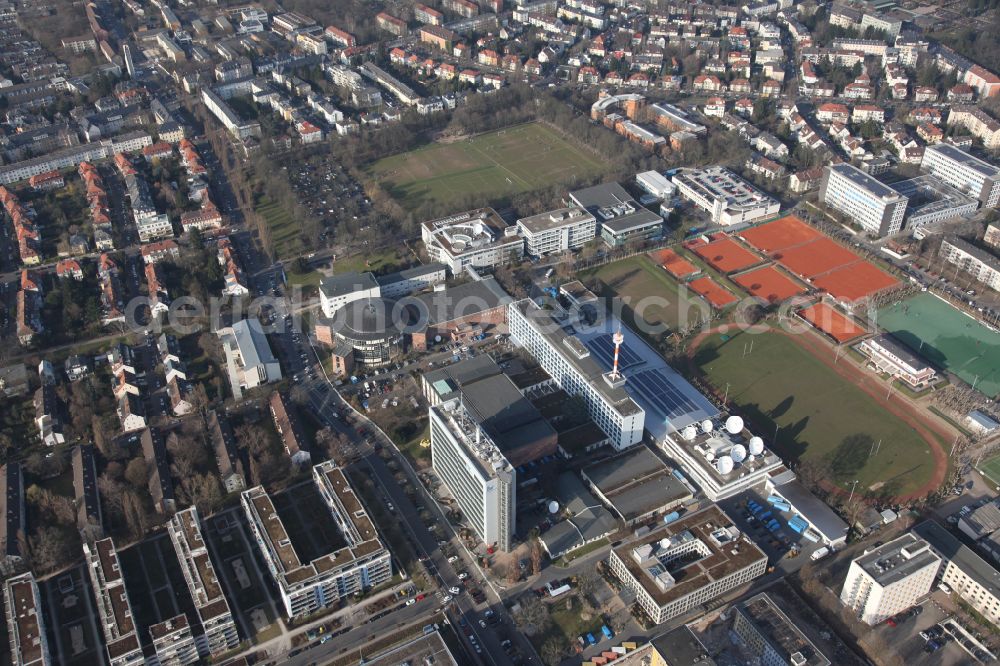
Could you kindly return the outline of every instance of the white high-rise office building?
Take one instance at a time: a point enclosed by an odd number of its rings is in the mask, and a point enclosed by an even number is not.
[[[853,610],[861,621],[874,626],[914,604],[930,591],[942,559],[931,551],[927,542],[910,534],[906,534],[863,555],[851,562],[841,595],[841,602]]]
[[[988,207],[996,207],[1000,201],[1000,168],[986,162],[958,147],[947,143],[926,146],[920,167],[969,195],[978,198],[982,205]]]
[[[819,198],[823,203],[849,217],[867,232],[880,237],[899,233],[902,227],[908,199],[894,189],[880,182],[868,174],[849,164],[843,163],[827,166],[820,189]]]

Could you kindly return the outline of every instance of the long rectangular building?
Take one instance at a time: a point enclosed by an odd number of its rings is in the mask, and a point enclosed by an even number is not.
[[[961,542],[946,529],[937,523],[927,520],[913,528],[914,532],[929,545],[930,549],[942,560],[943,566],[939,572],[940,581],[949,586],[951,590],[994,625],[1000,624],[1000,572]]]
[[[0,513],[0,550],[0,574],[9,575],[15,571],[23,561],[24,554],[21,549],[21,536],[25,529],[25,508],[23,488],[23,477],[20,463],[10,462],[0,468]]]
[[[4,603],[12,662],[16,666],[46,666],[52,663],[43,618],[39,590],[33,575],[29,572],[7,579],[4,583]]]
[[[956,146],[945,143],[926,146],[920,168],[938,177],[961,191],[977,198],[985,207],[996,207],[1000,200],[1000,168],[989,163]]]
[[[951,236],[944,239],[941,244],[939,251],[940,257],[947,262],[957,266],[972,275],[976,280],[994,290],[1000,290],[1000,258],[988,252],[957,236]]]
[[[850,218],[867,232],[880,237],[897,234],[901,231],[908,200],[893,188],[880,182],[870,175],[847,163],[827,166],[820,189],[819,199],[825,204]]]
[[[750,538],[740,532],[731,519],[715,504],[612,549],[609,559],[610,569],[623,584],[636,595],[637,602],[653,623],[660,624],[685,613],[757,578],[765,573],[768,558]]]
[[[546,311],[529,299],[512,302],[508,307],[508,325],[512,339],[534,357],[559,386],[569,394],[582,396],[587,405],[590,416],[609,437],[614,448],[621,450],[641,442],[646,413],[631,397],[620,382],[606,378],[607,370],[592,357],[589,348],[577,337],[569,333]]]
[[[202,655],[217,656],[235,647],[239,642],[237,631],[232,612],[224,595],[201,530],[197,508],[191,507],[175,514],[168,523],[167,528],[204,633],[195,640]]]
[[[308,562],[302,562],[271,500],[261,485],[243,492],[241,498],[252,531],[278,588],[286,615],[290,618],[308,615],[354,594],[382,584],[392,577],[391,556],[379,537],[373,522],[350,486],[342,470],[329,461],[313,467],[314,481],[347,545]]]
[[[93,586],[97,603],[98,621],[104,636],[108,659],[111,666],[126,666],[145,663],[130,603],[126,591],[122,570],[116,549],[111,538],[106,538],[91,544],[85,542],[83,546],[86,562],[86,567]]]
[[[709,214],[713,223],[726,226],[756,222],[778,215],[781,203],[769,196],[724,167],[714,166],[703,170],[687,169],[681,171],[672,177],[672,181],[681,196]]]
[[[576,207],[568,207],[542,213],[517,220],[517,226],[521,235],[525,240],[527,252],[534,257],[581,248],[596,237],[596,218],[586,210]]]

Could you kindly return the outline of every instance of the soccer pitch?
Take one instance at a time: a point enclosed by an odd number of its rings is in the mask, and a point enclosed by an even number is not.
[[[776,333],[740,334],[730,337],[713,334],[699,346],[694,357],[696,365],[721,395],[728,388],[728,398],[756,427],[766,429],[759,433],[770,445],[778,427],[775,450],[782,458],[821,461],[828,467],[830,480],[848,490],[857,479],[859,491],[868,489],[881,494],[900,496],[920,489],[931,480],[935,470],[935,461],[929,445],[909,424],[874,401],[861,389],[834,372],[805,348],[787,336]]]
[[[922,293],[879,310],[876,324],[932,363],[956,375],[992,398],[1000,394],[1000,335],[930,293]]]
[[[1000,454],[987,459],[980,464],[978,468],[981,474],[996,487],[1000,487]]]
[[[531,123],[489,132],[451,143],[438,143],[381,159],[368,167],[366,172],[407,209],[413,210],[425,203],[452,203],[474,195],[481,204],[511,194],[543,188],[557,183],[571,185],[575,182],[587,181],[607,170],[602,162],[562,138],[554,131],[540,123]]]

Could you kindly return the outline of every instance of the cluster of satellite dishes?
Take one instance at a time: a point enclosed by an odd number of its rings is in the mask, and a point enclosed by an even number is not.
[[[729,449],[728,454],[716,458],[715,453],[711,451],[706,452],[706,458],[709,462],[714,464],[718,472],[723,475],[731,473],[736,465],[753,460],[764,452],[764,444],[762,438],[754,436],[749,439],[748,446],[736,444]],[[699,428],[703,435],[713,432],[714,425],[711,420],[707,419],[701,422],[700,427],[693,425],[689,425],[682,430],[681,435],[686,441],[693,441],[698,437]],[[738,416],[729,416],[725,422],[724,427],[726,432],[735,436],[744,430],[744,420]]]

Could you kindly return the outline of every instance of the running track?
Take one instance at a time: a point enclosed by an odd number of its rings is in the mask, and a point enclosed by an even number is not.
[[[902,504],[925,497],[939,488],[945,480],[948,467],[948,456],[936,438],[935,434],[948,441],[953,437],[954,433],[935,422],[916,413],[907,406],[909,400],[897,393],[896,399],[886,399],[886,391],[883,383],[848,359],[844,364],[835,363],[829,357],[829,346],[812,333],[793,335],[787,332],[772,328],[769,333],[786,335],[847,381],[858,386],[886,409],[916,430],[929,446],[935,462],[934,474],[929,482],[915,491],[893,498],[896,502]],[[688,367],[692,374],[700,377],[706,385],[711,385],[695,364],[694,357],[699,347],[709,335],[727,332],[732,326],[721,325],[700,333],[692,340],[686,351]],[[823,482],[824,489],[836,495],[845,495],[847,491],[831,483]],[[717,393],[715,398],[722,398]]]

